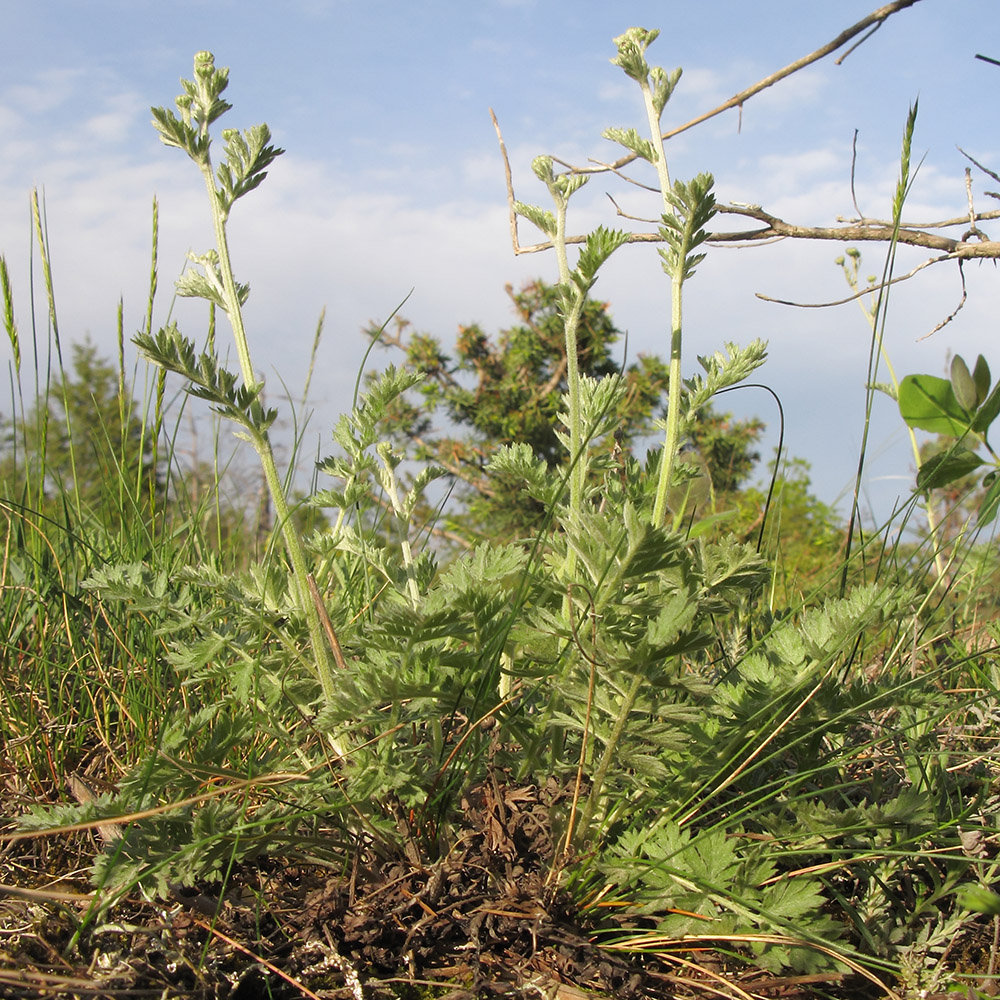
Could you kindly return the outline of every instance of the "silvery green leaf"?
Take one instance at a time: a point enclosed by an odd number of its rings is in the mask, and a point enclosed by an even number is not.
[[[421,499],[426,488],[430,483],[446,475],[446,470],[436,465],[426,465],[416,475],[403,503],[403,515],[407,520],[412,516],[417,504]]]
[[[882,393],[886,395],[894,401],[898,403],[898,394],[895,386],[890,383],[877,382],[869,384],[868,388]]]
[[[551,157],[542,155],[534,158],[531,164],[531,168],[538,179],[547,185],[554,179],[553,161]]]
[[[533,223],[538,228],[548,236],[553,237],[557,230],[555,215],[534,205],[530,205],[517,201],[514,206],[515,212]]]
[[[602,131],[602,137],[615,142],[651,163],[655,163],[659,157],[657,152],[651,141],[640,136],[635,128],[625,129],[610,127]]]
[[[620,423],[619,409],[626,392],[625,381],[620,377],[611,376],[600,378],[586,376],[581,378],[581,396],[580,411],[585,430],[585,437],[589,440],[594,440],[616,430]]]
[[[653,104],[658,116],[662,114],[663,109],[670,98],[682,75],[682,69],[678,68],[668,74],[662,67],[654,67],[650,73],[650,83],[653,94]]]
[[[549,187],[554,196],[567,199],[589,181],[589,175],[577,173],[571,173],[569,174],[562,174],[550,181]]]
[[[701,173],[687,183],[678,180],[671,191],[667,193],[667,198],[674,210],[673,214],[664,214],[659,232],[667,246],[659,251],[664,263],[664,270],[672,277],[679,277],[685,280],[693,275],[695,267],[704,259],[704,254],[692,254],[694,250],[707,239],[708,234],[703,228],[716,212],[715,198],[711,190],[715,180],[711,174]]]
[[[182,297],[196,297],[206,299],[222,309],[227,309],[222,289],[216,286],[206,274],[193,269],[187,269],[175,280],[175,289],[177,294]]]
[[[613,39],[618,51],[617,57],[611,60],[612,64],[620,67],[630,77],[642,83],[648,79],[649,68],[644,57],[644,53],[647,47],[658,37],[659,31],[655,29],[649,30],[639,27],[630,27],[625,33]]]
[[[179,148],[190,153],[196,148],[198,137],[196,130],[187,122],[179,120],[172,112],[166,109],[154,107],[151,111],[153,117],[152,122],[162,141],[165,145]]]
[[[266,168],[285,151],[268,144],[272,134],[265,123],[247,129],[242,133],[235,129],[223,130],[222,135],[225,142],[226,163],[219,166],[217,173],[221,190],[225,193],[227,210],[238,199],[259,185],[266,176]]]
[[[716,393],[723,389],[743,381],[766,361],[767,353],[767,342],[756,339],[743,348],[732,342],[725,342],[727,354],[717,351],[707,356],[699,356],[698,360],[705,372],[704,376],[698,375],[691,379],[689,385],[690,397],[689,410],[692,414],[707,402]]]

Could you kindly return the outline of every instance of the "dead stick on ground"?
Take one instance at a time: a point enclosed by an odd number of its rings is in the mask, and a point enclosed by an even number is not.
[[[310,592],[329,642],[337,665],[341,669],[347,669],[346,663],[343,652],[317,585],[313,576],[310,572],[307,577]]]

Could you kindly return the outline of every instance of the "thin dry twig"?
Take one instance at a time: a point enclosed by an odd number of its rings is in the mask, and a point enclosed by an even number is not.
[[[875,25],[844,53],[834,61],[834,65],[841,65],[858,47],[875,34],[876,31],[885,23],[881,21]]]
[[[899,244],[922,247],[947,254],[949,259],[1000,259],[1000,241],[986,240],[971,242],[913,228],[901,228],[896,235],[891,225],[881,221],[874,222],[862,221],[840,226],[824,227],[799,225],[787,222],[757,206],[719,205],[718,213],[742,216],[765,223],[760,229],[708,233],[707,242],[725,244],[738,243],[759,244],[781,238],[820,240],[839,242],[890,242],[894,236]],[[628,243],[660,243],[662,239],[658,232],[630,234]],[[514,248],[517,254],[534,253],[552,249],[552,241]],[[565,238],[567,244],[584,244],[587,237],[574,235]],[[977,220],[1000,217],[1000,212],[977,213]],[[967,224],[968,216],[953,222],[946,222],[939,225]]]
[[[512,176],[507,152],[498,121],[493,108],[489,108],[489,112],[496,132],[504,165],[508,199],[509,220],[512,242],[517,253],[518,240],[517,217],[514,207],[515,200],[513,191]]]
[[[863,241],[872,242],[889,242],[895,237],[897,243],[939,251],[955,258],[968,259],[974,258],[993,259],[1000,257],[1000,241],[982,240],[970,242],[963,238],[955,238],[914,228],[900,228],[897,235],[891,225],[882,222],[861,221],[845,225],[828,227],[806,226],[789,223],[756,206],[720,205],[718,212],[757,220],[765,225],[758,229],[738,232],[710,233],[708,239],[713,242],[749,241],[755,242],[780,236],[793,238],[845,242]],[[996,213],[983,213],[976,218],[996,217]],[[967,216],[951,224],[967,224]],[[658,234],[647,234],[658,241]]]
[[[896,276],[888,281],[867,286],[848,296],[841,299],[818,303],[805,303],[771,297],[759,292],[754,294],[763,301],[797,308],[810,309],[821,309],[830,308],[852,302],[870,293],[877,292],[893,285],[909,279],[930,265],[945,260],[955,258],[949,256],[941,258],[932,258],[924,261],[905,274]]]
[[[969,215],[965,215],[947,219],[928,222],[902,221],[900,224],[903,229],[931,229],[948,228],[963,225],[969,221]],[[894,224],[889,220],[860,217],[850,218],[838,215],[837,221],[842,223],[890,226]],[[975,214],[975,222],[994,220],[1000,218],[1000,210],[992,210]]]
[[[304,985],[283,971],[274,964],[224,933],[216,927],[197,918],[192,918],[192,922],[230,946],[264,967],[304,995],[312,1000],[322,1000],[319,996]]]
[[[346,670],[347,666],[342,649],[317,584],[313,575],[308,573],[307,578],[310,594],[318,613],[338,668]]]
[[[852,203],[860,220],[864,220],[864,214],[859,207],[856,194],[856,186],[857,144],[859,130],[856,128],[853,135],[850,180],[850,187]]]
[[[614,197],[610,193],[606,193],[607,197],[615,207],[617,216],[628,220],[652,225],[656,225],[658,220],[648,219],[630,214],[621,209]]]
[[[655,953],[670,948],[684,947],[688,951],[697,941],[712,944],[719,942],[772,944],[806,948],[822,953],[845,965],[855,973],[863,977],[885,993],[889,1000],[902,1000],[899,994],[865,967],[843,953],[819,943],[780,934],[685,935],[682,940],[654,932],[624,938],[619,941],[609,942],[604,945],[606,950],[637,951],[641,950]]]
[[[851,40],[874,25],[879,26],[892,15],[912,6],[921,0],[896,0],[879,8],[839,34],[830,42],[752,85],[711,110],[703,113],[687,122],[662,134],[664,141],[672,138],[734,107],[741,107],[748,100],[787,77],[834,52]],[[571,168],[576,173],[598,173],[620,169],[636,160],[637,154],[631,153],[612,163],[591,168]],[[872,33],[866,36],[841,57],[841,61]]]
[[[864,219],[854,195],[854,165],[852,160],[852,199],[859,218],[834,227],[806,226],[786,222],[757,205],[719,205],[719,214],[738,215],[762,223],[760,228],[742,231],[708,233],[707,241],[714,244],[747,246],[768,244],[784,238],[854,242],[895,242],[941,252],[943,256],[927,263],[934,263],[949,259],[1000,259],[1000,241],[988,240],[975,224],[988,219],[1000,218],[1000,211],[977,213],[971,207],[969,216],[923,224],[905,224],[897,231],[889,221]],[[920,0],[897,0],[878,9],[841,33],[829,43],[758,82],[717,107],[662,135],[666,140],[733,107],[740,107],[754,95],[840,48],[852,39],[866,32],[837,62],[842,61],[893,14],[912,6]],[[490,109],[504,165],[512,246],[516,255],[540,252],[554,248],[551,240],[523,247],[519,241],[515,197],[508,154],[496,114]],[[594,167],[576,167],[559,160],[570,172],[591,174],[610,172],[632,183],[638,183],[621,173],[622,168],[635,161],[637,154],[630,154],[610,163],[594,161]],[[967,223],[972,227],[959,239],[928,231]],[[629,243],[662,243],[659,232],[644,233],[629,233]],[[584,244],[586,235],[565,236],[565,244]],[[619,217],[643,221],[622,211],[612,198]],[[962,151],[978,167],[996,179],[1000,178]],[[971,242],[969,236],[979,237]]]
[[[926,334],[919,338],[918,341],[925,340],[941,330],[953,320],[959,311],[963,308],[967,301],[968,295],[965,279],[963,262],[960,258],[958,262],[962,293],[960,301],[953,311],[949,315]]]
[[[897,0],[876,10],[840,34],[830,42],[811,53],[797,60],[735,95],[719,106],[702,114],[682,125],[663,133],[662,138],[667,140],[688,130],[734,107],[742,108],[743,104],[752,97],[798,71],[836,51],[853,38],[873,25],[879,26],[891,15],[914,5],[920,0]],[[610,165],[617,170],[636,160],[636,154],[629,154]],[[841,61],[872,33],[866,36],[841,57]],[[582,169],[576,172],[599,172]]]

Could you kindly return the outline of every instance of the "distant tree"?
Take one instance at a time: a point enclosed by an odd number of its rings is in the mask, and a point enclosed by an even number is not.
[[[439,338],[411,331],[408,321],[398,320],[394,332],[382,335],[382,343],[404,353],[403,367],[425,373],[426,379],[419,388],[397,404],[385,425],[390,435],[413,460],[437,462],[454,478],[460,509],[445,519],[444,528],[470,541],[482,537],[523,536],[538,528],[544,512],[514,484],[491,474],[487,463],[499,444],[525,443],[554,470],[565,466],[569,457],[556,435],[563,394],[567,390],[565,338],[554,286],[535,280],[517,292],[506,286],[519,321],[492,338],[477,325],[460,326],[453,354],[446,352]],[[610,315],[608,302],[586,301],[578,333],[581,374],[597,377],[621,375],[627,388],[618,433],[604,446],[629,455],[639,442],[650,437],[664,410],[668,375],[666,363],[655,355],[642,355],[624,368],[613,358],[612,347],[623,338]],[[764,426],[757,420],[735,421],[729,416],[708,410],[692,430],[691,442],[707,463],[716,492],[732,493],[746,480],[759,456],[753,448]]]
[[[744,489],[733,499],[737,514],[728,526],[748,542],[759,544],[774,568],[768,600],[776,608],[795,606],[817,592],[835,593],[845,537],[844,520],[836,509],[816,497],[812,490],[809,463],[802,459],[790,458],[783,461],[768,505],[768,484]]]
[[[138,514],[149,516],[164,493],[163,473],[154,460],[154,431],[139,416],[131,390],[116,367],[99,356],[97,349],[90,341],[72,345],[70,367],[53,379],[46,392],[35,401],[23,420],[7,421],[0,458],[0,488],[4,495],[28,506],[37,504],[81,511],[102,521]]]
[[[695,423],[689,430],[689,437],[694,450],[704,459],[717,499],[730,498],[741,490],[753,472],[761,457],[755,446],[765,428],[764,422],[756,418],[734,420],[732,414],[708,408],[698,413]]]

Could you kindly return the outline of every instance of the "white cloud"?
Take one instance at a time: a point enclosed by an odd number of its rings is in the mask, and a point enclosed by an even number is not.
[[[25,115],[40,115],[53,111],[76,94],[84,77],[83,71],[75,69],[50,69],[38,71],[30,82],[14,84],[0,90],[0,106],[6,106],[16,110]]]
[[[111,105],[108,109],[87,119],[83,124],[83,130],[89,139],[105,143],[121,144],[127,141],[131,130],[144,115],[140,116],[137,109],[142,109],[141,98],[135,92],[117,96],[107,103]]]
[[[412,287],[415,293],[402,310],[417,327],[449,340],[458,323],[479,322],[492,331],[514,320],[503,284],[556,273],[551,253],[514,258],[510,247],[502,167],[492,136],[441,161],[428,146],[400,140],[362,175],[338,177],[329,164],[289,153],[276,164],[268,180],[234,208],[231,230],[237,276],[253,285],[247,318],[257,365],[267,373],[275,397],[281,390],[271,366],[295,389],[301,384],[318,312],[327,305],[327,326],[313,385],[319,412],[312,428],[324,436],[349,399],[365,345],[359,331],[371,320],[383,320]],[[32,183],[45,183],[56,292],[64,337],[78,339],[89,331],[107,354],[113,351],[115,306],[124,294],[127,334],[140,325],[147,293],[151,198],[161,196],[160,321],[167,316],[172,281],[183,265],[185,251],[207,249],[212,234],[203,185],[184,155],[134,138],[145,117],[145,102],[109,77],[87,96],[87,114],[52,136],[53,111],[73,99],[79,76],[59,70],[0,95],[0,249],[11,266],[22,335],[28,326],[28,193]],[[821,494],[828,497],[846,483],[856,454],[868,340],[863,318],[854,304],[834,310],[799,310],[762,303],[756,291],[800,301],[828,301],[846,293],[843,278],[831,262],[843,249],[832,243],[712,251],[686,292],[686,371],[694,370],[694,355],[760,335],[772,341],[772,358],[760,376],[779,391],[786,405],[790,450],[820,459],[814,475]],[[698,161],[691,159],[689,137],[670,146],[678,177],[718,163],[718,197],[759,202],[791,221],[823,224],[853,210],[850,200],[850,148],[804,135],[797,147],[770,145],[762,156],[728,121],[698,137]],[[991,350],[997,298],[990,268],[969,267],[970,303],[949,328],[922,344],[916,340],[956,306],[958,294],[955,268],[935,267],[893,292],[890,304],[890,343],[898,371],[938,371],[949,347],[970,356]],[[559,143],[535,144],[535,137],[551,134],[536,104],[515,102],[505,125],[518,198],[546,205],[546,194],[527,166],[544,148],[579,163],[595,152],[615,155],[592,125],[620,101],[623,117],[638,99],[629,80],[602,86],[599,106],[562,119]],[[620,250],[594,288],[629,335],[629,353],[667,351],[668,288],[652,246]],[[934,217],[961,212],[965,199],[960,176],[928,162],[921,171],[906,213]],[[696,113],[749,83],[738,67],[687,72],[683,85]],[[874,168],[875,155],[859,159],[858,199],[873,214],[888,210],[899,167],[891,158]],[[621,226],[603,192],[623,189],[601,176],[573,199],[570,227],[578,233],[599,222]],[[799,74],[786,100],[813,109],[825,91],[822,75]],[[725,408],[760,414],[774,427],[775,416],[764,395],[747,392],[726,396]],[[173,311],[188,335],[202,336],[205,312],[199,303],[184,302]],[[630,189],[621,202],[638,214],[656,214],[657,197]],[[883,406],[878,434],[892,440],[900,421]],[[865,248],[864,271],[879,270],[884,248]],[[889,473],[908,471],[907,457],[896,448],[887,460]],[[780,121],[776,106],[758,99],[759,120]],[[522,222],[523,243],[538,237]],[[363,135],[353,139],[360,148],[375,141]]]

